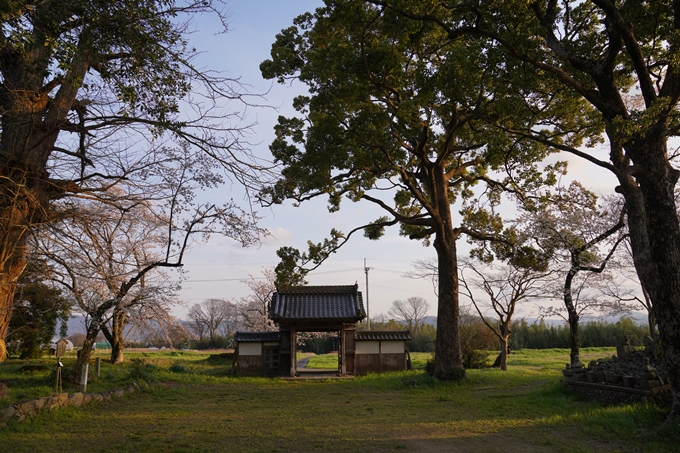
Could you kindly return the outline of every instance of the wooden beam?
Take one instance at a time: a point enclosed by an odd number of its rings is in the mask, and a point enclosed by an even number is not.
[[[290,357],[291,355],[290,364],[290,377],[295,377],[297,372],[296,365],[296,347],[297,333],[294,326],[291,326],[290,335]]]

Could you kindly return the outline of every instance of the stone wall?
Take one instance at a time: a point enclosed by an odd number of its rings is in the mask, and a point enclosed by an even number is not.
[[[591,361],[587,367],[577,360],[573,364],[566,364],[566,369],[562,371],[567,386],[589,397],[611,404],[618,404],[636,401],[654,402],[663,405],[670,397],[671,387],[665,361],[656,354],[657,348],[648,337],[645,342],[647,347],[643,350],[637,350],[626,343],[617,346],[617,354],[609,358],[603,358]]]
[[[66,393],[55,393],[50,396],[36,399],[18,401],[11,405],[0,409],[0,427],[6,426],[8,422],[22,421],[27,418],[32,417],[41,411],[53,411],[63,407],[73,406],[77,407],[91,403],[92,401],[105,402],[109,401],[113,398],[118,398],[131,393],[150,388],[146,383],[139,384],[135,382],[127,387],[115,389],[107,392],[93,393],[83,393],[79,392],[70,394]]]

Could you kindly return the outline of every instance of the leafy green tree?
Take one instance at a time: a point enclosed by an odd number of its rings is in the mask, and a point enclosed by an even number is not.
[[[484,42],[491,42],[508,55],[501,76],[538,111],[554,110],[548,122],[531,121],[523,125],[497,121],[499,127],[580,157],[615,176],[618,182],[616,190],[624,196],[628,212],[628,223],[635,266],[640,279],[652,302],[673,385],[673,405],[668,420],[680,418],[680,223],[676,212],[675,190],[680,174],[673,162],[676,153],[669,153],[668,140],[680,133],[678,106],[680,99],[680,42],[677,38],[680,27],[680,8],[676,1],[595,0],[585,1],[481,1],[476,3],[425,1],[415,5],[408,0],[394,1],[370,0],[375,9],[387,8],[403,17],[420,21],[423,27],[435,25],[450,37],[475,36]],[[582,150],[582,137],[590,137],[589,146],[606,138],[608,160],[593,149]],[[542,85],[524,83],[522,76],[528,72],[538,74],[544,81]],[[554,103],[557,92],[572,102]]]
[[[43,354],[43,346],[50,344],[56,332],[57,321],[61,320],[61,336],[66,337],[67,322],[71,312],[71,302],[63,296],[61,290],[45,283],[44,278],[39,271],[40,267],[29,265],[19,280],[14,298],[14,308],[9,328],[8,343],[10,351],[16,350],[21,359],[38,358]]]
[[[385,227],[399,224],[401,235],[433,245],[438,256],[438,319],[434,375],[445,380],[464,377],[460,348],[457,255],[457,240],[464,234],[477,239],[496,239],[504,232],[503,223],[494,211],[504,189],[519,193],[545,181],[532,163],[543,159],[543,145],[527,140],[508,140],[507,135],[491,130],[478,118],[484,115],[536,115],[520,105],[496,75],[494,51],[478,40],[451,39],[440,27],[409,20],[398,14],[357,1],[328,1],[325,7],[296,18],[295,25],[280,32],[271,50],[272,59],[261,63],[262,76],[284,82],[295,78],[308,86],[311,95],[297,97],[293,103],[300,116],[279,119],[271,152],[283,168],[281,179],[262,194],[266,203],[280,203],[289,198],[301,202],[319,196],[328,196],[329,211],[339,210],[342,198],[369,203],[386,214],[345,234],[333,229],[330,239],[318,244],[310,243],[306,253],[290,247],[279,249],[278,284],[300,284],[311,266],[317,266],[358,230],[371,239],[382,237]],[[451,208],[458,202],[460,217]]]
[[[153,184],[146,184],[146,172],[166,159],[165,149],[157,145],[169,137],[180,138],[232,174],[235,179],[246,184],[253,182],[247,166],[252,162],[238,141],[244,130],[236,122],[239,112],[226,110],[226,101],[242,98],[238,83],[213,72],[197,70],[191,63],[196,51],[188,47],[187,38],[190,17],[203,13],[216,13],[221,19],[219,0],[87,0],[4,1],[0,7],[0,128],[0,353],[11,317],[13,296],[18,278],[26,264],[26,242],[29,231],[40,225],[73,214],[58,202],[66,199],[115,204],[112,187],[128,182],[127,190],[119,192],[121,197],[153,198]],[[193,101],[189,94],[200,89],[202,98],[189,109],[182,108]],[[152,143],[152,150],[143,149],[143,143]],[[189,111],[197,116],[183,115]]]

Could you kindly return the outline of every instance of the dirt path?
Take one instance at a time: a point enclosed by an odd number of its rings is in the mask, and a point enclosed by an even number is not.
[[[305,369],[310,359],[309,357],[297,361],[296,365],[297,369]]]

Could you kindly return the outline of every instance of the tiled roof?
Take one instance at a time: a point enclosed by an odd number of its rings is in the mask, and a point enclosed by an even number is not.
[[[237,332],[234,337],[235,342],[276,342],[281,340],[281,336],[280,332],[276,331],[274,332]]]
[[[362,295],[358,290],[358,285],[350,285],[348,286],[311,286],[295,287],[277,291],[273,295],[269,315],[271,319],[277,322],[310,321],[333,322],[357,322],[365,318],[365,311],[363,306]]]
[[[381,341],[390,340],[402,340],[406,341],[412,339],[409,331],[361,331],[355,333],[355,340],[367,340],[374,341],[383,340]]]

